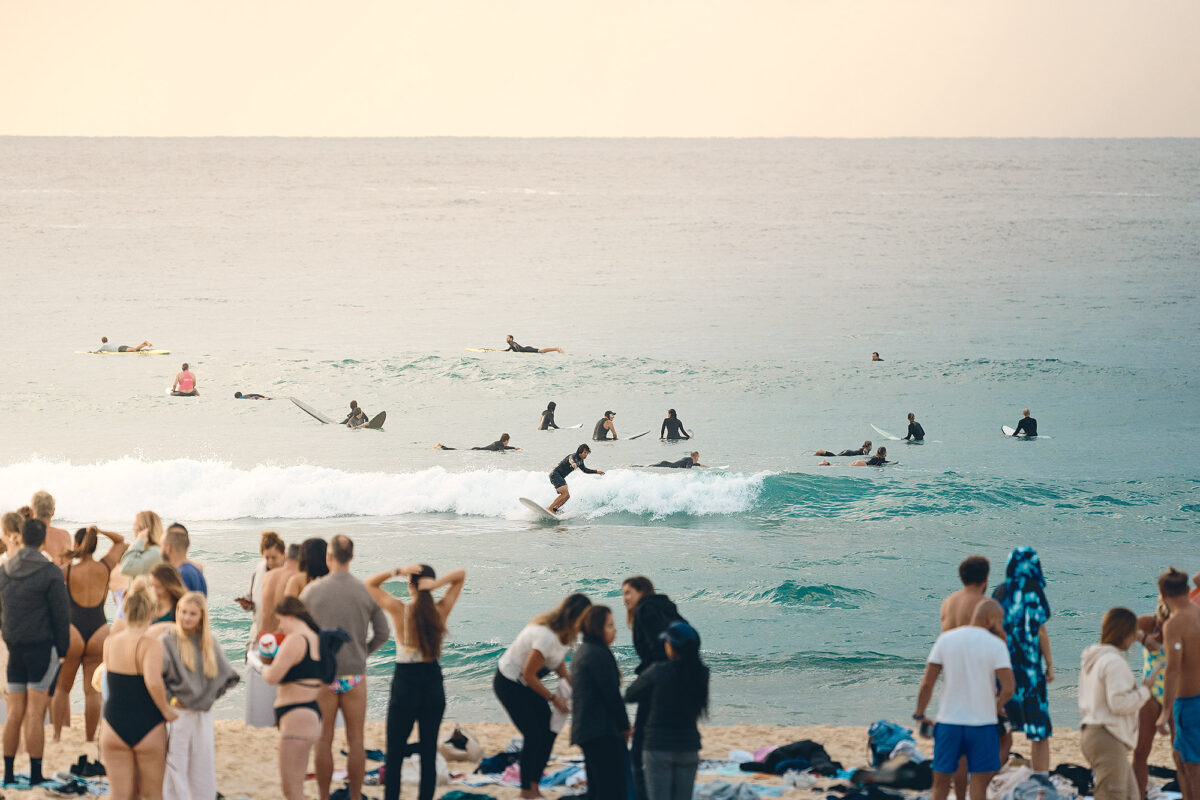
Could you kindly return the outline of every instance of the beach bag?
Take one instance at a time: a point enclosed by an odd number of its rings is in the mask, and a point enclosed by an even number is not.
[[[447,761],[462,761],[479,762],[483,756],[483,750],[477,739],[469,732],[456,725],[452,734],[440,744],[438,749]]]
[[[342,628],[334,629],[321,629],[318,634],[320,659],[319,663],[321,671],[320,679],[322,683],[331,684],[338,676],[336,655],[343,645],[349,641],[350,637]]]
[[[890,758],[893,751],[900,742],[906,740],[913,740],[912,731],[897,724],[883,720],[879,720],[871,725],[868,730],[868,747],[872,767],[879,767]]]

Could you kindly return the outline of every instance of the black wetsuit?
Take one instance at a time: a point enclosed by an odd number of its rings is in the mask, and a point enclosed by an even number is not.
[[[344,420],[342,424],[352,427],[361,427],[369,422],[369,418],[365,411],[360,407],[356,412],[352,413]]]
[[[254,393],[248,394],[242,394],[239,399],[252,400],[269,399],[265,395]]]
[[[852,450],[843,450],[836,455],[840,457],[845,457],[865,455],[870,455],[869,449],[864,448],[860,448]]]
[[[538,353],[540,349],[530,346],[522,346],[515,342],[515,340],[510,343],[508,348],[504,351],[508,351],[524,353]]]
[[[604,427],[604,423],[610,421],[608,417],[604,417],[596,423],[593,433],[593,440],[598,441],[605,441],[610,440],[610,429]]]
[[[904,438],[905,440],[922,441],[925,435],[924,429],[919,422],[914,421],[909,423],[908,428],[908,434]]]
[[[471,450],[486,451],[495,451],[514,450],[518,448],[501,443],[500,439],[486,446],[478,447],[472,447]]]
[[[669,440],[690,439],[690,437],[683,428],[681,421],[675,417],[667,417],[663,422],[660,431],[660,438],[664,437]]]
[[[695,464],[690,456],[688,456],[680,460],[672,462],[666,461],[662,461],[649,466],[664,468],[678,468],[687,469],[692,468]]]
[[[873,456],[866,461],[866,465],[871,466],[880,466],[889,463],[885,458],[878,456]]]
[[[567,476],[576,469],[588,474],[596,474],[598,471],[586,467],[582,458],[573,453],[563,459],[549,475],[552,485],[556,488],[565,485]]]
[[[1019,436],[1023,434],[1028,437],[1034,437],[1038,436],[1036,419],[1031,417],[1024,417],[1019,421],[1015,431],[1014,436]]]
[[[558,429],[560,427],[555,424],[554,415],[554,411],[547,409],[542,414],[539,424],[538,430],[546,430],[550,428]]]

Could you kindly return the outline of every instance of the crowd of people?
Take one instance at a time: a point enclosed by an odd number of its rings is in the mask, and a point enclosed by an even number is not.
[[[958,566],[963,587],[945,599],[941,608],[941,632],[929,655],[912,717],[934,741],[932,799],[946,800],[952,784],[956,797],[985,800],[991,778],[1008,761],[1013,731],[1022,731],[1029,743],[1034,780],[1044,781],[1048,794],[1054,791],[1049,780],[1051,726],[1047,687],[1056,677],[1047,626],[1051,612],[1045,592],[1046,582],[1038,554],[1030,547],[1017,547],[1007,558],[1004,581],[987,597],[990,564],[984,556],[970,556]],[[1183,800],[1200,799],[1200,604],[1200,573],[1196,577],[1196,588],[1189,591],[1188,575],[1172,567],[1158,578],[1159,600],[1154,614],[1140,616],[1124,606],[1110,609],[1102,620],[1100,642],[1083,650],[1078,693],[1081,716],[1080,747],[1092,770],[1097,800],[1146,800],[1149,755],[1156,733],[1170,734]],[[1126,655],[1136,641],[1145,649],[1142,678],[1135,678]],[[935,723],[925,715],[938,680],[943,682]]]

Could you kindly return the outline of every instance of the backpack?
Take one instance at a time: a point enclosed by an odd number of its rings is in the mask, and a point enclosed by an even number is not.
[[[336,655],[343,645],[349,641],[350,637],[342,628],[322,629],[318,633],[321,674],[320,679],[325,684],[333,683],[338,676]]]
[[[892,752],[901,741],[908,740],[913,740],[912,731],[899,725],[883,720],[879,720],[871,725],[868,731],[868,746],[872,767],[878,767],[890,758]]]

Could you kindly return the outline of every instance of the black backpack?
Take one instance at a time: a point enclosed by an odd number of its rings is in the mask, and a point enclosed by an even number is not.
[[[318,635],[321,673],[320,680],[327,684],[331,683],[338,677],[337,664],[337,654],[341,647],[350,640],[349,635],[341,628],[334,629],[321,629]]]

